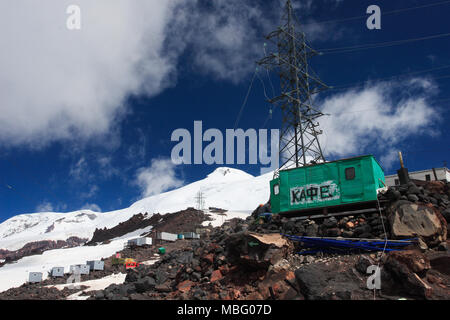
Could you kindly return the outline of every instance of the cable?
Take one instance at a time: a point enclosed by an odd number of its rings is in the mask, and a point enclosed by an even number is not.
[[[338,90],[355,89],[365,87],[367,83],[378,81],[383,79],[375,79],[373,80],[368,80],[364,82],[361,82],[364,84],[357,85],[341,86],[335,87],[331,87],[330,90],[335,90],[340,91]],[[429,79],[436,80],[447,78],[450,78],[450,75],[444,75],[446,76],[434,77],[429,77]],[[394,77],[392,80],[395,79]]]
[[[269,109],[269,114],[266,118],[263,124],[262,129],[265,129],[266,126],[269,121],[272,120],[272,116],[273,112],[272,113],[272,108]]]
[[[450,33],[443,33],[439,34],[428,36],[417,38],[406,39],[402,40],[398,40],[386,42],[377,43],[354,46],[342,47],[318,49],[317,51],[319,51],[323,54],[341,53],[345,53],[362,50],[379,48],[392,46],[401,45],[406,43],[410,43],[414,42],[446,37],[450,36]]]
[[[342,88],[347,88],[352,87],[356,85],[364,84],[368,82],[375,81],[389,80],[393,79],[410,75],[423,73],[446,69],[450,68],[450,65],[447,65],[439,67],[421,70],[398,74],[387,77],[378,78],[357,82],[336,86],[331,86],[330,89],[333,90],[338,90]],[[449,75],[441,77],[435,79],[450,77],[450,75]]]
[[[450,98],[447,98],[443,99],[439,99],[434,101],[434,103],[439,102],[449,101],[450,99]],[[446,110],[447,112],[450,111],[450,110]]]
[[[256,75],[260,81],[262,85],[265,98],[269,101],[271,99],[267,96],[266,89],[265,85],[263,81],[257,72]]]
[[[265,129],[267,123],[269,119],[270,115],[268,115],[265,120],[261,128],[264,129]]]
[[[250,92],[252,88],[253,84],[257,71],[257,69],[256,68],[252,78],[250,85],[247,92],[246,96],[242,105],[239,112],[234,125],[234,128],[235,130],[237,126],[241,117],[244,108],[245,108]]]
[[[379,107],[378,109],[373,108],[371,109],[364,109],[351,111],[347,111],[339,112],[331,114],[326,114],[324,115],[333,116],[343,114],[357,113],[362,112],[379,111],[380,111]],[[434,101],[434,103],[442,101],[445,101],[450,100],[450,98],[448,99],[438,100]],[[450,110],[446,110],[443,112],[449,112]]]
[[[381,212],[380,203],[378,197],[377,198],[377,204],[380,218],[382,223],[384,235],[385,235],[385,242],[383,250],[380,256],[378,261],[377,270],[378,276],[380,276],[380,262],[386,250],[387,244],[388,242],[386,230],[383,217]],[[376,287],[374,287],[374,301],[376,298]]]
[[[441,1],[443,2],[432,3],[430,4],[413,7],[382,12],[383,16],[402,12],[408,11],[430,7],[448,4],[450,3],[450,1]],[[324,21],[314,22],[303,24],[301,25],[303,26],[319,24],[333,23],[338,22],[342,22],[360,19],[366,18],[369,16],[365,15],[360,15],[362,16],[356,16],[347,18],[332,20],[328,20]]]
[[[271,79],[267,68],[266,69],[265,68],[266,72],[266,73],[269,80],[269,82],[271,86],[272,91],[272,95],[275,97],[276,96],[274,87]],[[265,42],[263,47],[264,51],[264,56],[267,56],[266,48],[266,44]]]

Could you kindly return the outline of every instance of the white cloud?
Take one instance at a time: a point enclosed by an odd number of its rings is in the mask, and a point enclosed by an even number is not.
[[[284,12],[286,1],[230,0],[220,0],[208,1],[196,0],[182,2],[175,10],[174,17],[169,26],[168,36],[172,39],[170,48],[172,52],[182,52],[186,49],[190,49],[188,57],[193,61],[193,70],[221,79],[230,80],[235,83],[239,83],[255,70],[256,62],[264,56],[264,42],[268,45],[267,52],[278,51],[276,47],[264,37],[280,25]],[[319,5],[310,0],[293,1],[294,13],[303,20],[299,22],[309,41],[321,40],[326,41],[335,40],[342,36],[343,27],[329,24],[317,24],[310,14],[316,11],[323,10],[323,5],[327,5],[332,10],[342,0],[325,0]]]
[[[380,162],[382,163],[385,168],[392,168],[395,163],[397,163],[397,168],[398,166],[398,160],[399,162],[398,154],[398,150],[392,149],[388,150],[387,150],[385,154],[380,158]]]
[[[321,106],[323,112],[331,115],[320,118],[320,125],[326,134],[320,136],[320,141],[325,150],[326,154],[336,156],[346,156],[352,154],[371,153],[378,152],[383,155],[384,165],[388,168],[394,160],[393,154],[399,145],[408,138],[415,137],[426,134],[436,134],[433,128],[435,123],[438,119],[436,109],[427,101],[438,91],[434,83],[426,79],[414,78],[409,81],[395,82],[382,82],[370,84],[360,90],[352,89],[342,93],[332,95],[316,103]]]
[[[106,179],[114,177],[119,177],[124,178],[120,171],[113,165],[113,160],[111,156],[107,155],[98,155],[97,153],[91,154],[86,153],[78,159],[79,160],[74,163],[70,166],[69,172],[69,176],[77,183],[82,182],[86,183],[91,182],[95,182],[99,180],[99,178]],[[94,185],[91,185],[88,192],[81,193],[85,198],[87,195],[92,196],[98,191],[98,187]]]
[[[170,189],[182,186],[183,181],[176,177],[176,165],[174,165],[170,159],[153,159],[150,167],[143,168],[137,169],[136,180],[136,184],[140,187],[141,191],[143,197],[146,197],[164,192]]]
[[[162,52],[165,36],[164,29],[169,20],[172,6],[178,2],[174,0],[161,1],[157,0],[140,1],[116,0],[78,0],[77,5],[81,7],[82,29],[78,31],[69,31],[66,27],[66,8],[72,1],[51,0],[41,1],[24,0],[14,2],[0,1],[0,34],[3,48],[0,53],[0,142],[10,145],[28,143],[35,147],[60,139],[83,139],[107,133],[125,111],[124,100],[128,94],[136,93],[157,94],[168,85],[167,80],[174,66]]]
[[[102,177],[106,178],[110,178],[114,176],[121,176],[121,172],[113,165],[112,161],[113,161],[111,156],[101,156],[97,158],[97,162],[99,167],[99,172]]]
[[[87,199],[91,198],[95,196],[99,190],[99,188],[96,184],[89,186],[85,191],[81,192],[80,197],[86,199]]]
[[[140,1],[118,0],[78,0],[76,4],[81,8],[82,30],[70,31],[66,28],[66,8],[73,2],[69,0],[49,0],[38,2],[30,0],[0,2],[0,34],[3,49],[0,53],[0,141],[4,146],[24,145],[40,148],[54,141],[76,141],[81,144],[98,139],[117,145],[117,141],[110,134],[118,134],[116,126],[127,113],[126,98],[131,94],[156,95],[167,87],[176,84],[177,66],[180,56],[187,57],[191,71],[209,74],[219,79],[239,82],[255,69],[254,62],[263,56],[263,36],[278,25],[281,12],[279,0],[270,2],[230,0],[205,1],[201,0],[154,0]],[[310,10],[312,1],[297,1],[303,10]],[[311,30],[307,36],[313,36],[317,31]]]
[[[53,207],[51,203],[49,202],[44,201],[37,206],[35,210],[37,212],[53,212]]]
[[[263,51],[264,35],[278,22],[280,10],[269,10],[263,12],[261,2],[232,0],[219,0],[211,1],[206,6],[205,1],[198,0],[196,1],[186,1],[177,8],[173,21],[169,30],[169,35],[173,40],[171,50],[178,51],[190,49],[189,57],[194,65],[194,70],[221,79],[231,80],[236,83],[256,69],[255,61],[263,57]],[[279,3],[264,2],[264,6],[269,7],[274,4],[276,8],[280,9]]]
[[[62,203],[56,204],[58,205],[53,205],[51,202],[44,200],[36,207],[35,212],[61,212],[67,209],[67,205]]]
[[[144,162],[146,155],[147,151],[146,146],[147,148],[147,136],[143,129],[139,128],[136,128],[135,133],[137,137],[135,138],[136,142],[132,144],[130,144],[126,152],[126,158],[136,164],[136,163],[141,164]]]
[[[88,180],[90,175],[89,170],[88,164],[85,158],[86,157],[81,157],[75,164],[71,166],[69,173],[69,174],[74,180],[79,181],[86,181]]]
[[[101,208],[96,204],[94,203],[86,203],[86,204],[82,206],[81,210],[90,210],[96,212],[102,212]]]

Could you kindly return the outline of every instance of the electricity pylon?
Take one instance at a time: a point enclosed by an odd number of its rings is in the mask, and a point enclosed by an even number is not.
[[[199,210],[204,210],[205,203],[205,199],[203,193],[204,192],[198,191],[195,198],[196,202],[196,209]]]
[[[315,120],[324,114],[314,107],[311,96],[328,88],[317,76],[307,63],[311,57],[319,54],[308,45],[305,38],[305,34],[301,31],[299,23],[293,10],[291,0],[287,0],[281,26],[267,36],[265,38],[277,46],[277,52],[269,54],[256,63],[270,70],[276,70],[280,77],[280,95],[269,100],[272,105],[282,108],[282,126],[280,131],[279,152],[280,166],[275,175],[281,170],[326,161],[317,136],[323,132],[318,129],[319,123]]]

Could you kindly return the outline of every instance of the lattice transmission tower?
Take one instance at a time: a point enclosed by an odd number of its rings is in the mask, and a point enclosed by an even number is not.
[[[196,209],[199,210],[203,211],[205,207],[205,197],[202,191],[198,191],[195,197],[196,203]]]
[[[317,76],[308,64],[308,60],[312,57],[319,54],[308,45],[292,6],[291,0],[287,0],[282,19],[282,25],[265,37],[267,40],[274,44],[277,48],[276,52],[269,53],[256,64],[277,72],[280,78],[280,95],[268,100],[273,106],[281,108],[282,112],[282,126],[280,131],[279,152],[280,165],[275,175],[281,170],[326,161],[317,136],[323,132],[318,129],[319,124],[316,120],[324,114],[313,105],[311,96],[328,88]]]

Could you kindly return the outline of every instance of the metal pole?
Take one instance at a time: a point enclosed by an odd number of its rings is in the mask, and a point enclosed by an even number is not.
[[[404,164],[403,160],[402,153],[400,150],[398,153],[400,162],[401,168],[404,168]]]

